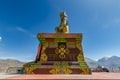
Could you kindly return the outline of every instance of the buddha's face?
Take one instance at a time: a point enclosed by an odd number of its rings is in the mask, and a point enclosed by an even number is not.
[[[67,17],[66,13],[65,12],[61,12],[60,14],[60,18],[63,19],[63,18],[66,19]]]

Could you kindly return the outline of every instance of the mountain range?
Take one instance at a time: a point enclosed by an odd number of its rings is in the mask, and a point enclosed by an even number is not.
[[[6,70],[10,67],[22,67],[24,63],[25,62],[17,61],[19,60],[9,59],[0,59],[0,73],[2,73],[6,72]]]
[[[85,58],[85,60],[90,68],[93,69],[97,68],[99,66],[103,66],[109,69],[109,70],[113,70],[120,71],[120,57],[116,56],[111,56],[113,57],[104,57],[100,59],[97,61],[93,60],[89,58]],[[0,73],[3,72],[4,72],[10,67],[22,67],[25,63],[26,62],[17,61],[19,60],[7,59],[0,59]]]
[[[120,72],[120,57],[116,56],[111,56],[113,57],[104,57],[98,60],[97,62],[101,65],[109,69],[110,70],[114,70],[118,71],[119,70]]]

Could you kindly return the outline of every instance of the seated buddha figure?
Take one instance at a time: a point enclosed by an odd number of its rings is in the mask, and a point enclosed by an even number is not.
[[[65,12],[61,12],[60,15],[60,19],[61,21],[60,26],[55,28],[55,32],[58,33],[58,32],[63,33],[69,33],[69,29],[67,20],[67,16]]]

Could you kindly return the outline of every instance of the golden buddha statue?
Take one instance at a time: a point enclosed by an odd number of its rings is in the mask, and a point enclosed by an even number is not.
[[[65,12],[61,12],[60,15],[61,22],[59,27],[56,27],[55,30],[56,33],[60,32],[61,33],[69,33],[69,29],[67,20],[67,16]]]

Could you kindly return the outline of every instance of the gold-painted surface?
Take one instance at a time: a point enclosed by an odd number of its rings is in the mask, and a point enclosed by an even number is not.
[[[63,49],[65,48],[65,45],[60,45],[59,47]]]
[[[84,61],[84,56],[81,54],[80,53],[77,57],[78,62]]]
[[[91,74],[91,72],[90,68],[81,68],[80,71],[81,69],[81,74]]]
[[[52,67],[53,68],[60,68],[60,62],[58,61],[54,61],[54,63]]]
[[[27,67],[25,69],[25,73],[28,74],[34,74],[33,70],[35,70],[35,68]]]
[[[54,74],[59,74],[60,70],[60,68],[56,68],[51,70],[50,69],[49,73]]]
[[[38,63],[32,62],[30,62],[28,63],[24,65],[23,64],[23,68],[26,74],[34,74],[33,70],[34,70],[39,67],[40,64]]]
[[[82,51],[82,45],[81,47],[80,43],[76,43],[76,47],[81,51]]]
[[[63,73],[66,74],[72,74],[73,71],[70,69],[66,68],[62,68]]]
[[[60,26],[55,28],[55,32],[58,33],[69,33],[69,29],[67,19],[66,13],[65,12],[61,12],[60,14],[60,18],[61,22],[60,21]]]
[[[40,60],[42,62],[46,62],[48,58],[48,57],[45,52],[46,48],[48,47],[48,43],[46,43],[48,42],[44,43],[42,48]]]
[[[66,56],[64,54],[60,54],[59,57],[59,58],[64,59]]]
[[[73,72],[71,71],[73,70],[69,69],[69,65],[68,62],[63,61],[63,62],[56,61],[55,63],[54,61],[53,67],[54,68],[50,70],[49,73],[54,74],[71,74]]]
[[[42,54],[41,55],[41,60],[42,62],[46,62],[48,58],[46,54],[44,53]]]
[[[65,39],[67,35],[68,34],[62,33],[55,33],[54,35],[53,33],[53,38],[54,38],[56,42],[57,38],[59,41],[61,39],[65,41]]]
[[[69,62],[63,61],[62,64],[62,68],[69,68],[70,67],[68,63]]]
[[[59,48],[56,48],[55,52],[59,57],[59,58],[63,59],[66,58],[66,54],[70,53],[69,52],[69,49],[64,47],[66,46],[64,45],[60,45]]]
[[[54,68],[56,69],[51,69],[49,72],[49,73],[54,74],[72,74],[73,71],[71,69],[67,68]]]
[[[44,48],[47,48],[48,46],[48,42],[46,42],[43,44]]]
[[[56,48],[55,51],[55,52],[58,56],[59,52],[59,48]]]

